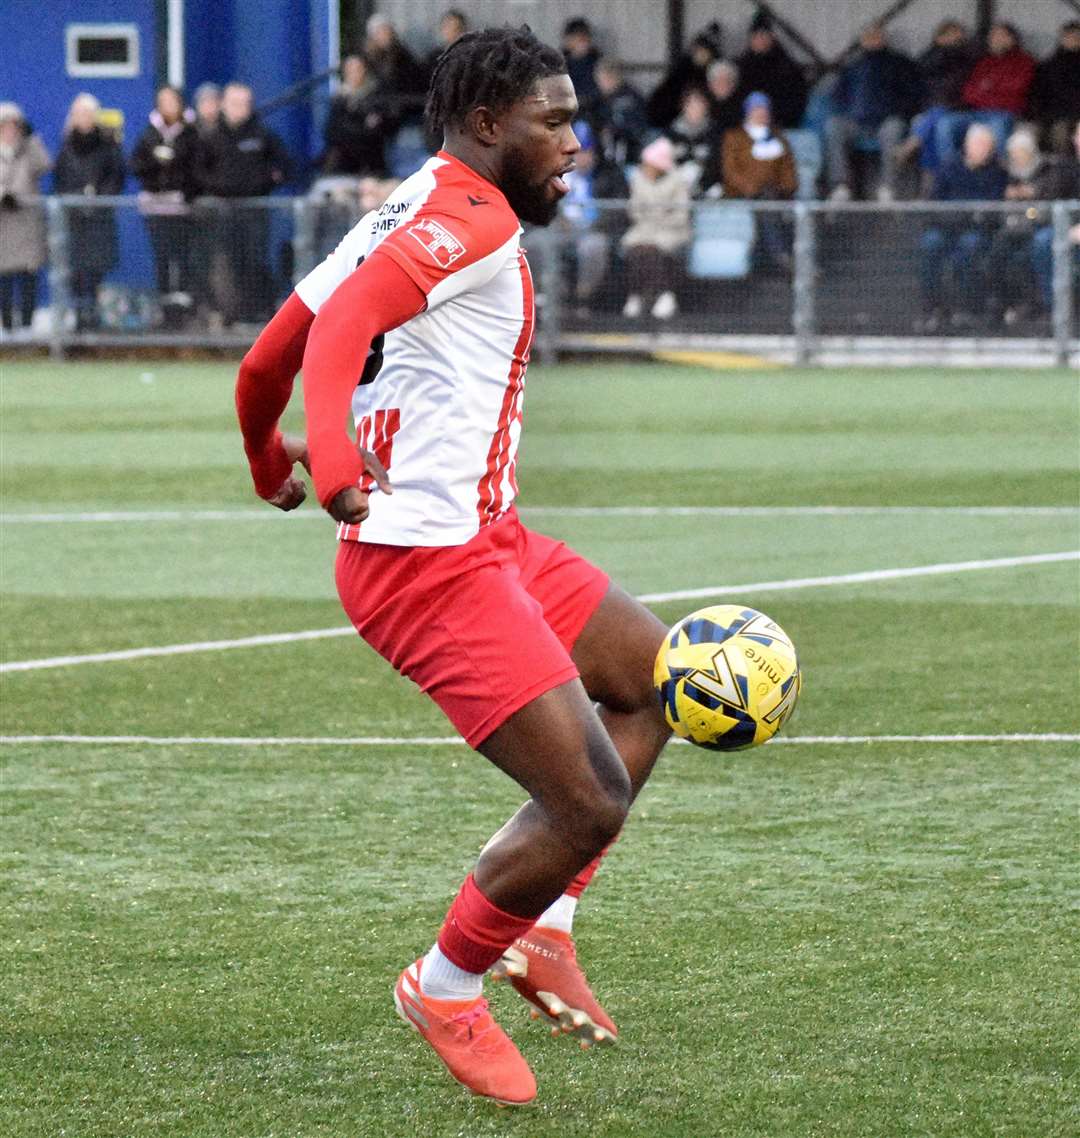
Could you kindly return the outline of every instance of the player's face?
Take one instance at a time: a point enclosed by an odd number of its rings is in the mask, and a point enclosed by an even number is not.
[[[513,105],[502,118],[503,136],[499,184],[510,205],[521,220],[538,225],[547,225],[554,219],[560,201],[569,188],[563,177],[575,164],[574,157],[581,147],[570,126],[579,106],[570,78],[564,74],[539,80],[530,95]]]

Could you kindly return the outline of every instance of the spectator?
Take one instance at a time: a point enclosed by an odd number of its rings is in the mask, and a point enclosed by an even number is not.
[[[897,160],[904,163],[918,153],[920,166],[929,182],[940,164],[936,141],[938,124],[944,115],[961,107],[963,89],[975,61],[975,50],[965,27],[958,20],[944,20],[937,28],[931,44],[918,59],[917,64],[923,88],[922,112],[912,121],[911,133],[898,148]]]
[[[125,178],[124,159],[114,136],[97,125],[101,105],[94,96],[82,92],[71,105],[64,128],[64,137],[54,170],[54,187],[58,194],[77,195],[87,198],[117,195],[122,192]],[[97,291],[102,281],[117,260],[117,232],[114,214],[110,207],[71,207],[67,213],[71,292],[76,314],[76,331],[89,330],[98,327]]]
[[[688,186],[675,167],[674,148],[669,138],[660,136],[643,149],[639,167],[632,173],[628,209],[631,225],[622,239],[629,289],[623,312],[629,319],[637,319],[651,302],[651,315],[658,320],[669,320],[678,310],[676,291],[681,254],[689,242],[691,229]]]
[[[689,88],[684,94],[679,115],[665,132],[674,145],[675,162],[691,190],[695,188],[710,154],[713,140],[712,122],[710,116],[710,101],[701,89]]]
[[[1028,210],[1007,213],[992,239],[988,263],[991,313],[1010,327],[1031,313],[1035,290],[1031,260],[1032,241],[1037,228],[1048,220],[1044,212]],[[1056,184],[1056,173],[1051,162],[1040,153],[1036,136],[1030,129],[1020,128],[1012,133],[1006,143],[1006,167],[1008,178],[1004,196],[1005,200],[1019,203],[1045,200],[1053,196]]]
[[[289,157],[279,137],[264,125],[254,110],[252,89],[243,83],[231,82],[223,90],[220,116],[217,126],[209,132],[198,151],[197,180],[202,191],[213,196],[228,198],[265,196],[288,180],[290,169]]]
[[[194,209],[193,223],[190,229],[190,257],[189,261],[192,285],[197,308],[204,316],[209,316],[214,304],[214,294],[210,284],[210,268],[215,256],[216,233],[213,219],[202,219],[197,204]],[[192,100],[196,115],[195,125],[198,139],[196,154],[196,174],[197,180],[202,143],[220,123],[221,101],[221,91],[219,86],[211,82],[204,82],[196,88]]]
[[[197,87],[194,93],[193,101],[196,117],[196,128],[200,138],[204,137],[217,127],[220,120],[221,106],[221,90],[215,83],[207,82]]]
[[[290,167],[288,156],[279,137],[264,125],[254,111],[252,90],[244,84],[231,82],[223,90],[220,123],[200,142],[197,179],[203,193],[226,199],[263,198],[288,180]],[[226,324],[238,320],[257,322],[267,317],[276,292],[269,262],[270,211],[257,206],[244,204],[213,212],[216,223],[211,285],[219,309]]]
[[[155,258],[158,291],[167,324],[179,323],[193,303],[190,275],[190,212],[188,204],[196,194],[196,164],[198,141],[194,112],[184,106],[183,98],[176,88],[165,86],[158,90],[148,124],[136,143],[131,155],[131,171],[141,183],[140,210],[146,219]]]
[[[40,196],[39,180],[51,167],[50,157],[39,137],[31,131],[19,107],[13,102],[0,103],[0,323],[6,333],[14,328],[15,293],[18,292],[20,325],[25,331],[30,329],[36,303],[37,275],[46,260],[46,236],[42,204],[36,200]]]
[[[1035,60],[1023,48],[1019,33],[1011,24],[999,22],[990,28],[987,43],[987,51],[975,64],[963,88],[962,101],[967,110],[942,116],[937,128],[937,151],[942,162],[955,159],[958,136],[974,122],[985,124],[993,131],[997,148],[1002,151],[1015,119],[1024,115],[1035,74]]]
[[[720,142],[725,131],[741,126],[743,119],[743,100],[739,98],[740,82],[740,72],[738,66],[729,60],[722,59],[716,61],[709,66],[707,73],[707,95],[710,101],[710,118],[714,133]]]
[[[587,123],[578,121],[573,128],[581,147],[576,156],[576,167],[569,176],[570,190],[560,210],[560,224],[569,236],[568,278],[572,281],[578,316],[587,314],[608,278],[614,239],[622,223],[622,211],[603,210],[596,202],[625,199],[628,193],[626,180],[619,165],[606,160],[598,150],[594,133]]]
[[[773,120],[780,129],[793,129],[801,124],[806,107],[808,93],[806,80],[802,70],[776,38],[772,19],[767,12],[759,9],[750,26],[746,48],[736,61],[742,81],[742,93],[763,92],[771,99]]]
[[[588,20],[582,17],[574,17],[565,23],[562,34],[562,49],[567,63],[567,72],[573,83],[581,111],[586,114],[591,112],[593,105],[601,98],[595,75],[595,69],[601,53],[595,43],[593,30]]]
[[[427,77],[423,68],[400,39],[393,23],[384,15],[377,13],[369,18],[366,25],[366,38],[363,52],[384,93],[391,101],[396,114],[400,119],[417,118],[422,109],[427,85]]]
[[[326,148],[322,161],[322,172],[327,175],[340,174],[367,175],[383,178],[387,175],[386,142],[398,126],[391,104],[382,91],[378,80],[363,55],[353,54],[342,62],[342,85],[332,99],[325,129]]]
[[[424,62],[424,69],[427,80],[431,77],[438,59],[445,50],[459,39],[468,29],[468,23],[465,15],[460,9],[447,9],[440,18],[437,33],[438,44],[429,52]]]
[[[1032,261],[1042,305],[1046,312],[1053,312],[1054,286],[1054,228],[1052,224],[1040,225],[1033,238],[1032,249]],[[1080,200],[1080,121],[1073,131],[1073,154],[1062,158],[1052,166],[1052,176],[1046,195],[1051,200]],[[1075,277],[1080,265],[1080,224],[1073,223],[1068,232],[1068,241],[1072,251],[1072,263],[1071,271]]]
[[[722,162],[724,198],[781,201],[793,199],[798,185],[797,169],[791,148],[783,134],[772,130],[770,99],[764,93],[754,92],[747,97],[744,104],[745,120],[742,126],[728,131],[724,138]],[[759,251],[767,264],[785,271],[791,268],[790,243],[782,215],[772,211],[758,211],[756,216]]]
[[[923,233],[920,243],[920,280],[925,317],[920,323],[920,330],[930,332],[939,330],[947,313],[945,293],[945,272],[951,272],[955,303],[952,313],[953,324],[969,327],[983,311],[987,289],[986,270],[987,254],[999,216],[985,213],[966,214],[952,211]],[[976,123],[970,126],[964,140],[962,160],[942,164],[935,182],[933,199],[944,202],[998,201],[1003,199],[1008,176],[997,160],[994,134],[987,125]]]
[[[646,104],[646,112],[650,125],[659,130],[665,130],[679,113],[683,96],[686,90],[692,87],[702,90],[707,89],[707,74],[709,66],[722,57],[720,26],[714,22],[694,37],[685,53],[668,72],[649,97]]]
[[[847,201],[852,197],[852,151],[856,146],[870,144],[880,147],[882,166],[878,200],[891,200],[895,195],[896,173],[896,148],[906,133],[907,120],[918,108],[919,85],[914,63],[906,56],[887,47],[885,28],[876,22],[865,27],[860,38],[861,51],[841,71],[832,96],[835,111],[825,123],[826,169],[832,200]]]
[[[1061,27],[1056,51],[1038,66],[1031,92],[1032,108],[1041,128],[1045,132],[1047,145],[1053,153],[1069,155],[1071,130],[1080,119],[1080,21],[1072,20]]]
[[[605,56],[599,60],[594,71],[599,98],[592,107],[591,122],[597,133],[600,151],[605,159],[623,164],[636,164],[649,129],[645,109],[645,101],[640,92],[625,79],[621,63],[614,58]]]

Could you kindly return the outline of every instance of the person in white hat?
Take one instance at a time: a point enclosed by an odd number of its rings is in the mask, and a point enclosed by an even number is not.
[[[649,301],[652,316],[659,320],[670,320],[678,310],[675,288],[682,254],[689,242],[691,232],[688,184],[676,169],[674,146],[669,138],[661,135],[643,149],[640,164],[631,177],[628,211],[632,223],[622,240],[627,270],[628,294],[623,311],[624,316],[634,320],[640,317]]]
[[[29,131],[21,109],[14,102],[2,102],[0,106],[0,316],[5,333],[14,328],[15,301],[17,292],[21,325],[25,329],[30,327],[36,302],[37,274],[46,261],[46,242],[44,218],[39,199],[39,180],[51,167],[50,155],[38,136]]]

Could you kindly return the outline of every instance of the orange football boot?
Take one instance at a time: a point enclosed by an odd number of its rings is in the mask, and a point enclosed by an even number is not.
[[[394,990],[394,1000],[397,1014],[424,1037],[455,1079],[474,1094],[490,1098],[503,1106],[525,1105],[536,1097],[537,1087],[534,1075],[517,1048],[489,1014],[487,1000],[481,997],[463,1002],[426,998],[421,991],[419,978],[423,957],[401,972]]]
[[[543,1015],[552,1028],[552,1035],[569,1034],[576,1036],[584,1050],[595,1044],[614,1044],[617,1039],[617,1028],[594,996],[577,961],[574,943],[569,933],[551,928],[535,927],[511,945],[491,970],[491,977],[496,980],[508,979],[518,993],[534,1005],[533,1018],[538,1019]]]

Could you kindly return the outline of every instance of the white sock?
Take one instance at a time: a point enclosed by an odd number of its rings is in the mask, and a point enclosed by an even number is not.
[[[426,996],[437,999],[461,1001],[473,999],[481,995],[483,975],[466,971],[453,964],[442,952],[436,942],[424,958],[420,973],[420,982],[421,992]]]
[[[539,926],[571,933],[578,898],[563,893],[539,918],[536,923]]]

